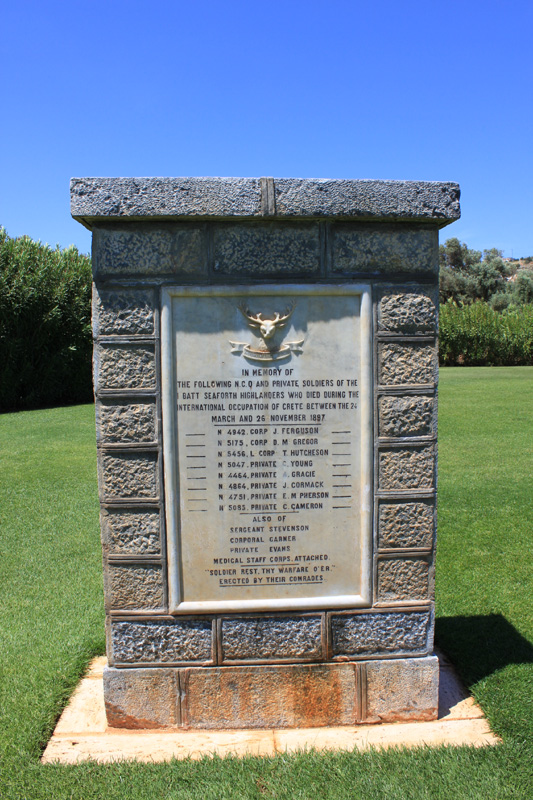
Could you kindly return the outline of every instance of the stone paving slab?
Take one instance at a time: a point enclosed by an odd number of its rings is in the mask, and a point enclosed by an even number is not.
[[[249,755],[270,756],[284,752],[294,752],[314,748],[318,750],[363,750],[373,747],[379,748],[451,745],[490,746],[502,742],[491,730],[481,709],[460,683],[449,661],[439,654],[440,668],[439,717],[435,722],[422,722],[297,729],[214,731],[125,730],[108,728],[105,715],[102,678],[106,657],[94,659],[60,718],[42,757],[42,762],[71,764],[89,760],[105,763],[122,760],[153,762],[190,758],[197,759],[207,755]]]

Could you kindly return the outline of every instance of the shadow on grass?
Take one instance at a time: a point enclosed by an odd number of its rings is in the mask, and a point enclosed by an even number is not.
[[[471,686],[480,680],[511,664],[533,663],[533,645],[524,637],[499,613],[485,616],[462,616],[437,618],[435,634],[436,643],[449,657],[459,672],[465,684]]]

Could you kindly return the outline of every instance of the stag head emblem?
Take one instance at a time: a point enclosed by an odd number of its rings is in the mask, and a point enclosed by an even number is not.
[[[273,337],[277,330],[285,326],[294,309],[294,302],[286,310],[284,314],[276,312],[274,318],[264,319],[262,313],[253,315],[247,307],[242,303],[238,308],[247,320],[249,325],[254,328],[258,328],[261,336],[265,342]]]

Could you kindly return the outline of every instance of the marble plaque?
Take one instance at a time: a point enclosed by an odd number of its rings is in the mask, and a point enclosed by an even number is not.
[[[162,375],[165,493],[171,613],[188,613],[365,606],[371,603],[371,502],[372,444],[371,307],[369,287],[356,285],[262,286],[171,287],[162,289]]]

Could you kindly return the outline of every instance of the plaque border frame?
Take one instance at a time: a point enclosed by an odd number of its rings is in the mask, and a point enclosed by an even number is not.
[[[168,595],[170,615],[286,611],[299,611],[344,608],[372,607],[373,575],[372,563],[373,547],[373,469],[374,447],[373,424],[373,318],[371,285],[366,283],[316,284],[310,285],[277,283],[273,284],[232,284],[203,286],[175,285],[161,287],[161,386],[163,453],[163,492],[165,504]],[[177,464],[177,415],[174,411],[175,357],[172,318],[172,305],[174,297],[234,296],[311,295],[339,296],[360,295],[360,327],[361,385],[366,388],[361,393],[361,502],[360,593],[334,596],[220,601],[182,601],[181,596],[182,587],[181,572],[179,514],[178,503],[167,501],[170,494],[179,499],[179,480]]]

